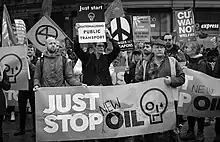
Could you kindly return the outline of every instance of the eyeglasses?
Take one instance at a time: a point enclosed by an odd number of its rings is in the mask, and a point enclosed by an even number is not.
[[[166,41],[171,41],[173,39],[163,39]]]

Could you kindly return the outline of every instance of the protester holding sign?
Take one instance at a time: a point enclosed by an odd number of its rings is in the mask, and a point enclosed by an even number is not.
[[[173,88],[173,90],[177,87],[178,87],[184,84],[185,80],[185,75],[182,69],[176,60],[172,57],[167,57],[165,54],[165,45],[164,41],[158,40],[156,40],[153,44],[153,48],[152,50],[153,54],[147,63],[142,66],[136,74],[135,77],[136,81],[143,81],[150,80],[158,78],[164,77],[164,80],[165,84]],[[163,134],[167,135],[165,136],[175,139],[175,141],[179,141],[179,138],[176,132],[172,131],[169,131]],[[159,134],[152,134],[156,136],[146,135],[146,141],[159,141],[159,138],[157,137],[161,134],[157,133]]]
[[[106,35],[112,43],[113,47],[113,49],[111,53],[107,54],[103,54],[106,47],[107,47],[107,43],[103,42],[101,42],[95,43],[94,49],[94,53],[90,54],[88,53],[86,53],[82,50],[78,41],[78,38],[75,42],[74,47],[75,52],[77,56],[82,62],[83,84],[84,83],[88,85],[97,85],[95,86],[101,85],[105,86],[110,85],[112,85],[112,80],[110,74],[109,68],[111,63],[115,60],[118,55],[120,51],[120,49],[116,43],[111,39],[111,36],[108,30],[106,30]],[[78,29],[77,25],[76,28],[77,29]]]
[[[6,104],[5,100],[6,101],[3,90],[7,91],[8,90],[9,90],[11,86],[9,82],[9,79],[6,73],[6,69],[5,71],[4,66],[0,61],[0,109],[1,107],[0,112],[0,142],[3,142],[3,134],[2,125],[5,113],[6,113]]]
[[[40,59],[40,60],[37,61],[36,66],[34,78],[34,90],[36,90],[40,87],[52,87],[65,86],[65,80],[69,85],[78,86],[83,85],[74,77],[73,72],[72,65],[67,62],[67,58],[62,56],[59,51],[58,53],[57,50],[57,43],[55,39],[51,37],[49,37],[46,41],[46,46],[47,50]]]

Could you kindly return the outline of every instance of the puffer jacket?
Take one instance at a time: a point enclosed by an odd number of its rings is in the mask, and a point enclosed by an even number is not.
[[[67,61],[63,61],[65,57],[64,57],[58,52],[54,54],[49,54],[48,51],[46,51],[43,56],[44,60],[43,65],[43,69],[41,69],[40,60],[37,61],[36,66],[34,77],[34,86],[39,85],[37,86],[44,87],[56,87],[65,86],[65,81],[71,86],[78,86],[82,85],[79,80],[78,81],[73,73],[72,64],[72,63]]]

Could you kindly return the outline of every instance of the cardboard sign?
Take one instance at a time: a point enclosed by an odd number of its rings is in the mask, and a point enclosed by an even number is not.
[[[83,5],[79,5],[78,10],[78,23],[77,23],[79,26],[78,32],[79,38],[79,43],[87,43],[102,42],[106,42],[105,26],[104,11],[104,6],[101,4],[93,5],[89,4],[85,4]]]
[[[95,22],[103,22],[105,21],[104,14],[104,5],[102,4],[93,5],[89,4],[82,4],[84,5],[79,5],[78,10],[78,16],[77,14],[78,23],[82,23]]]
[[[129,16],[125,17],[114,18],[111,22],[110,24],[111,26],[111,32],[113,39],[117,41],[119,45],[119,46],[121,49],[121,51],[133,50],[134,49],[133,38],[132,33],[131,20]]]
[[[125,85],[126,84],[124,80],[124,75],[126,66],[125,68],[125,66],[121,66],[119,67],[114,67],[114,73],[112,75],[112,84],[115,85]]]
[[[172,96],[171,88],[166,85],[165,84],[163,79],[156,79],[149,81],[125,85],[107,86],[92,86],[84,87],[80,86],[76,87],[44,87],[39,89],[35,94],[36,114],[36,141],[67,141],[76,140],[99,139],[125,137],[130,136],[147,134],[151,133],[162,132],[174,129],[176,121],[175,115],[174,102]]]
[[[102,42],[106,42],[105,26],[105,22],[93,22],[89,23],[78,23],[80,26],[79,30],[78,28],[79,39],[79,43],[87,43]]]
[[[150,16],[133,16],[133,41],[136,42],[150,42],[151,30],[151,25],[150,20],[151,22]]]
[[[10,47],[1,47],[0,50],[0,62],[1,62],[5,65],[5,69],[7,74],[9,78],[9,82],[11,83],[11,90],[28,90],[28,72],[29,68],[27,62],[27,57],[26,59],[27,53],[27,49],[23,46],[12,46]]]
[[[196,40],[195,31],[195,24],[194,15],[192,9],[188,9],[188,10],[175,11],[175,18],[176,22],[174,22],[178,25],[176,25],[177,29],[177,40],[180,41],[186,41],[184,42],[190,41],[194,41]]]

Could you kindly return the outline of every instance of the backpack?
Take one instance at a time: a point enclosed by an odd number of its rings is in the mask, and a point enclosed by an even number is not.
[[[207,70],[206,74],[210,76],[212,76],[213,73],[212,66],[206,59],[202,59],[198,61],[197,67],[198,69],[198,65],[202,63],[203,62],[207,63],[206,64],[206,72]]]
[[[41,73],[40,82],[42,86],[42,82],[43,74],[42,76],[43,68],[44,60],[44,56],[42,55],[39,60],[40,60],[40,69]],[[67,59],[65,56],[61,55],[63,64],[63,76],[65,79],[65,65],[64,67],[65,63],[66,65]],[[65,80],[64,78],[64,82],[65,84]]]

